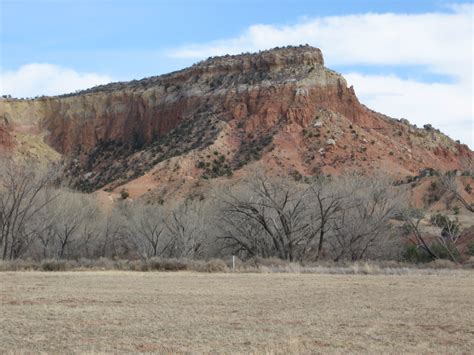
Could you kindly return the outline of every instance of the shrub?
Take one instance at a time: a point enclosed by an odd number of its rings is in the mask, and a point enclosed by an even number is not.
[[[17,259],[18,260],[6,261],[0,261],[0,271],[26,271],[37,270],[38,266],[38,263],[28,259],[27,260]]]
[[[416,263],[424,263],[429,262],[433,260],[431,256],[426,252],[423,249],[417,248],[417,246],[410,244],[411,245],[407,245],[402,255],[403,259],[409,262]]]
[[[472,244],[471,242],[468,246],[467,250],[467,254],[471,256],[474,256],[474,241]]]
[[[451,252],[456,260],[459,260],[459,253],[456,248],[451,248],[449,245],[448,247],[441,244],[434,242],[430,247],[433,252],[438,258],[439,259],[445,259],[447,260],[451,259],[451,256],[448,249],[446,248],[450,248]]]
[[[427,192],[423,198],[425,204],[429,205],[440,200],[444,192],[444,190],[443,186],[435,181],[432,181],[427,191]]]
[[[432,216],[431,215],[430,221],[433,225],[438,227],[442,229],[442,233],[441,231],[442,236],[455,236],[459,235],[460,231],[460,224],[457,219],[453,220],[451,220],[448,216],[438,213]]]
[[[255,257],[249,260],[248,259],[247,264],[257,267],[263,266],[271,268],[278,267],[284,267],[288,265],[288,261],[279,258],[273,257],[267,258]]]
[[[152,258],[147,261],[148,268],[149,270],[162,271],[180,271],[187,270],[188,266],[186,262],[181,260],[173,259],[168,259]]]
[[[203,265],[199,267],[198,267],[196,271],[205,272],[228,272],[229,270],[227,265],[223,260],[217,259],[212,259],[207,262]]]
[[[456,265],[456,264],[449,260],[445,259],[437,259],[432,261],[428,264],[430,268],[437,269],[453,269]]]
[[[120,193],[121,198],[124,200],[128,198],[129,196],[128,190],[127,192],[125,189],[122,189]]]
[[[46,271],[65,271],[66,269],[66,263],[64,260],[46,259],[41,262],[40,266],[41,270]]]
[[[465,191],[469,194],[471,194],[472,190],[472,188],[470,184],[467,184],[465,187]]]

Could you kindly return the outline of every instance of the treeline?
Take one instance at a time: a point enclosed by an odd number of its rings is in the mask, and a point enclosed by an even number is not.
[[[96,196],[73,192],[61,187],[53,169],[42,169],[32,164],[19,164],[4,160],[0,165],[0,255],[3,260],[26,259],[40,260],[49,259],[97,259],[102,257],[114,259],[136,259],[147,260],[154,257],[196,259],[224,258],[234,254],[243,260],[254,258],[278,258],[289,261],[347,260],[386,259],[395,260],[416,255],[429,260],[444,257],[460,261],[456,245],[460,234],[459,228],[444,228],[438,239],[428,241],[419,228],[420,215],[408,207],[408,199],[402,187],[394,185],[388,178],[380,176],[372,177],[349,175],[335,178],[317,177],[305,182],[254,175],[229,187],[215,190],[203,199],[190,199],[162,205],[124,199],[116,201],[112,207],[98,205]]]

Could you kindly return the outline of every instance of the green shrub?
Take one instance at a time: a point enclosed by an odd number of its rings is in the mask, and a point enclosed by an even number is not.
[[[474,256],[474,242],[470,244],[469,243],[467,250],[467,254],[471,256]]]
[[[205,162],[203,161],[199,161],[196,166],[197,168],[204,169],[206,166]]]
[[[444,192],[444,188],[443,188],[442,184],[435,182],[437,181],[432,181],[424,197],[423,197],[425,204],[429,205],[440,200]]]
[[[125,189],[122,189],[120,193],[121,198],[124,200],[128,198],[129,196],[128,190],[127,192]]]
[[[472,190],[472,188],[470,184],[467,184],[465,187],[465,191],[469,194],[471,194]]]
[[[426,251],[412,244],[408,245],[407,245],[402,255],[403,259],[409,262],[416,263],[424,263],[432,261],[433,259]]]
[[[440,259],[444,259],[448,260],[452,258],[448,250],[445,246],[438,243],[433,243],[430,247],[434,254]],[[456,248],[452,247],[451,252],[456,260],[460,259],[459,258],[459,253]]]

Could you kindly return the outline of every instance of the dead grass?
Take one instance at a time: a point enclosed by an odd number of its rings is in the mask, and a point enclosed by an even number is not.
[[[0,272],[0,342],[3,351],[14,353],[46,352],[50,353],[141,352],[173,353],[180,352],[275,353],[379,352],[442,353],[470,353],[474,347],[474,280],[472,270],[446,270],[440,274],[378,275],[349,275],[266,273],[239,273],[211,274],[188,272],[177,273],[106,271],[62,272]]]
[[[219,259],[203,260],[153,258],[146,260],[113,260],[105,258],[93,259],[65,260],[47,259],[40,261],[18,259],[10,261],[0,261],[0,272],[11,271],[143,271],[177,271],[214,272],[263,273],[298,273],[337,274],[388,275],[419,274],[428,274],[444,272],[454,269],[474,269],[474,258],[467,260],[462,264],[457,264],[448,260],[440,259],[427,263],[416,264],[407,262],[380,260],[349,262],[344,261],[336,263],[328,260],[315,263],[294,263],[275,258],[264,259],[258,258],[242,262],[236,258],[236,268],[232,270],[232,262],[230,258],[226,260]]]

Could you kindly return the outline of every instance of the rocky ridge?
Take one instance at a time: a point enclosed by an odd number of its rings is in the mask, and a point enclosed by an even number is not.
[[[73,94],[29,100],[0,99],[0,145],[4,150],[19,151],[19,138],[28,135],[39,137],[50,160],[58,158],[48,150],[58,152],[67,164],[65,173],[72,185],[85,191],[130,189],[135,196],[160,190],[187,190],[210,179],[224,180],[242,176],[255,169],[278,175],[291,175],[297,178],[321,173],[336,174],[352,169],[367,173],[385,172],[400,178],[418,173],[427,167],[439,170],[461,169],[463,159],[474,156],[468,147],[455,142],[431,127],[417,128],[405,120],[396,120],[370,110],[359,103],[354,91],[340,74],[325,68],[321,50],[308,46],[278,48],[258,53],[212,58],[177,72],[132,82],[104,85]]]

